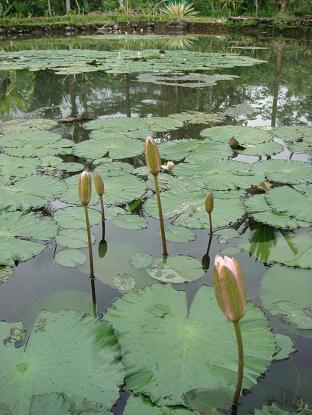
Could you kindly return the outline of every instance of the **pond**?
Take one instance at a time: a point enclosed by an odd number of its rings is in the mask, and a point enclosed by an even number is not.
[[[2,41],[0,53],[0,167],[1,171],[0,230],[0,363],[0,415],[73,414],[158,415],[229,414],[236,380],[237,360],[234,330],[217,307],[213,292],[212,270],[216,254],[236,257],[245,277],[249,301],[247,313],[241,322],[245,354],[245,371],[238,415],[312,413],[312,357],[312,213],[312,50],[306,41],[235,36],[103,36]],[[78,176],[85,169],[100,172],[104,178],[105,224],[101,223],[100,204],[94,189],[89,206],[96,280],[90,280],[84,214],[77,195]],[[150,135],[156,139],[163,164],[159,178],[169,256],[163,259],[154,182],[145,165],[144,140]],[[214,192],[213,235],[210,239],[205,200],[208,191]],[[175,163],[172,172],[165,167],[170,160]]]

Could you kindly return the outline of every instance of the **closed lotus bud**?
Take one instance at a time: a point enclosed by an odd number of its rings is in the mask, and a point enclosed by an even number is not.
[[[205,202],[205,208],[208,214],[211,214],[213,210],[214,204],[213,193],[210,191],[209,191],[206,197]]]
[[[146,164],[149,170],[152,175],[156,175],[160,172],[161,168],[161,162],[159,153],[157,145],[153,138],[150,137],[145,140],[145,154]]]
[[[238,263],[233,257],[232,259],[226,256],[223,259],[221,256],[217,255],[215,259],[213,274],[213,279],[215,295],[220,308],[229,321],[235,322],[238,321],[245,315],[247,307],[247,298],[245,285],[243,276]]]
[[[95,171],[94,174],[94,181],[96,193],[100,196],[102,196],[104,193],[104,182],[102,177],[99,173]]]
[[[79,198],[82,204],[82,205],[86,206],[89,204],[91,197],[91,179],[90,175],[87,171],[83,171],[85,172],[82,172],[79,178],[78,185],[78,192]]]

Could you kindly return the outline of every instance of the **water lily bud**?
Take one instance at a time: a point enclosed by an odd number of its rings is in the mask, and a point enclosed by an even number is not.
[[[160,172],[161,168],[161,162],[159,153],[157,145],[153,138],[149,137],[145,140],[145,154],[146,164],[149,170],[152,175],[156,175]]]
[[[209,191],[206,197],[205,202],[205,208],[208,214],[211,214],[213,210],[214,204],[213,193],[210,191]]]
[[[222,311],[227,318],[229,320],[233,322],[238,321],[245,315],[247,307],[247,298],[245,285],[243,276],[238,263],[234,258],[230,258],[226,256],[223,259],[221,256],[217,255],[214,262],[213,279],[215,295],[219,306]]]
[[[91,197],[91,179],[90,175],[87,171],[83,171],[85,172],[82,172],[79,178],[78,185],[78,192],[79,198],[81,202],[85,207],[89,204]]]
[[[94,174],[94,181],[96,193],[100,196],[102,196],[104,193],[104,182],[102,177],[101,174],[95,171]]]

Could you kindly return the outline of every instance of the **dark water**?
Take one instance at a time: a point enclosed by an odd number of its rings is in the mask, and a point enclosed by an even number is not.
[[[260,39],[241,37],[208,36],[192,38],[187,46],[192,50],[220,52],[237,52],[265,60],[264,64],[251,67],[227,69],[223,72],[240,76],[233,81],[223,81],[214,86],[202,88],[189,88],[137,82],[136,75],[109,75],[98,72],[88,74],[61,76],[48,71],[30,72],[25,70],[0,73],[0,120],[34,117],[61,118],[80,115],[88,111],[95,117],[102,115],[135,116],[165,116],[171,113],[192,110],[216,113],[238,104],[251,104],[256,110],[255,114],[226,120],[233,124],[249,126],[274,126],[298,124],[312,126],[312,53],[311,44],[304,40]],[[25,263],[18,265],[11,280],[0,287],[0,319],[12,322],[24,319],[26,324],[31,325],[35,314],[33,307],[42,297],[65,289],[76,290],[90,293],[90,283],[83,272],[64,268],[54,263],[53,258],[55,247],[52,242],[44,253]],[[272,400],[291,407],[302,398],[306,404],[312,404],[312,340],[293,333],[284,321],[276,317],[268,317],[275,332],[291,334],[297,351],[288,360],[272,363],[264,378],[243,399],[238,413],[243,414]],[[3,41],[0,46],[6,50],[19,50],[33,48],[96,48],[102,50],[110,50],[121,47],[136,48],[135,42],[107,42],[75,38],[71,39],[39,39],[31,41]],[[119,242],[133,244],[159,257],[161,253],[157,232],[158,222],[150,218],[148,229],[140,231],[125,231],[108,222],[106,236],[109,250],[112,243]],[[250,298],[261,307],[258,295],[261,279],[266,267],[247,253],[240,253],[237,257],[244,270]],[[196,240],[187,244],[167,244],[171,254],[187,253],[201,260],[207,248],[207,231],[198,231]],[[98,314],[102,312],[120,295],[118,291],[97,281],[96,288]],[[204,277],[192,283],[176,286],[176,288],[186,290],[190,304],[198,288],[203,284],[212,285],[210,268]],[[86,138],[86,134],[78,125],[58,127],[64,136],[76,142]],[[214,237],[209,255],[212,259],[228,245],[221,245]],[[122,393],[114,413],[121,414],[128,394]],[[300,159],[311,163],[311,158],[303,155],[294,155],[291,159]],[[197,128],[191,128],[186,132],[187,136],[196,138]],[[144,47],[162,47],[161,43],[151,42],[144,43]],[[275,158],[291,158],[290,152],[285,151]],[[101,228],[95,229],[98,244],[101,238]],[[242,223],[240,228],[249,232],[248,226]],[[236,50],[237,45],[249,48]],[[134,161],[139,166],[143,161],[139,159]]]

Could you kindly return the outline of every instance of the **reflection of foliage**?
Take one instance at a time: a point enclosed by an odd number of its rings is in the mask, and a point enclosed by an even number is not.
[[[253,231],[249,239],[250,243],[250,253],[259,258],[262,262],[267,263],[270,257],[270,252],[273,247],[277,245],[277,235],[278,231],[275,229],[268,226],[259,226]]]
[[[193,45],[193,40],[192,40],[188,37],[179,36],[175,36],[169,40],[165,43],[165,49],[191,49]]]
[[[21,71],[10,71],[1,83],[2,87],[0,90],[0,112],[5,114],[6,118],[10,118],[13,112],[17,110],[24,112],[30,111],[31,103],[31,98],[33,94],[34,90],[35,73],[25,70]]]

